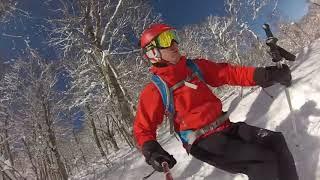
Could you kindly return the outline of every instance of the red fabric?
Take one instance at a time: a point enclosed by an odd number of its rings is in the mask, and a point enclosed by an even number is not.
[[[182,86],[174,91],[174,103],[176,112],[175,121],[175,129],[179,131],[191,129],[198,129],[203,127],[214,121],[222,113],[222,103],[212,92],[204,82],[202,82],[196,77],[190,82],[198,86],[196,90],[186,86]],[[139,102],[133,129],[135,138],[137,142],[138,147],[142,147],[143,143],[152,140],[156,140],[156,127],[162,123],[164,114],[164,107],[162,102],[161,95],[157,88],[153,83],[149,83],[140,94]],[[195,62],[200,69],[204,77],[206,83],[211,86],[215,87],[227,84],[231,85],[250,86],[256,85],[253,79],[253,76],[255,69],[254,67],[245,67],[235,66],[224,63],[217,63],[203,59],[197,59]],[[181,57],[180,61],[175,65],[171,64],[166,67],[152,67],[151,72],[160,76],[167,84],[170,87],[182,80],[192,73],[186,64],[186,57]]]

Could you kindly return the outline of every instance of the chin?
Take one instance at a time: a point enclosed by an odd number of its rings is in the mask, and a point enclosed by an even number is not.
[[[181,58],[181,55],[177,56],[176,60],[178,61],[176,62],[179,62]]]
[[[175,63],[173,64],[177,64],[180,60],[180,58],[177,58],[171,62]]]

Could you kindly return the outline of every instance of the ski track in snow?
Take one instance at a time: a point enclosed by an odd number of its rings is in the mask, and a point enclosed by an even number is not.
[[[276,131],[280,131],[284,134],[288,145],[295,159],[300,180],[320,180],[319,158],[320,148],[320,50],[320,39],[302,50],[297,56],[297,61],[289,63],[292,69],[293,83],[289,90],[294,111],[290,112],[283,86],[277,85],[264,89],[275,98],[273,99],[269,96],[260,88],[251,93],[242,99],[230,116],[232,122],[244,121],[249,124]],[[175,180],[247,180],[248,178],[242,174],[231,174],[215,168],[192,157],[188,156],[178,140],[167,133],[163,133],[158,140],[169,153],[174,155],[178,162],[171,171]],[[118,163],[112,169],[107,172],[103,166],[97,168],[95,176],[76,177],[73,179],[97,179],[120,180],[139,180],[154,170],[144,162],[144,157],[136,150],[131,152],[127,149],[123,152],[119,152],[119,155],[113,160]],[[155,172],[148,180],[159,180],[164,179],[163,174]],[[295,121],[297,129],[297,133],[294,132],[293,121]],[[224,109],[227,109],[229,102],[224,103]],[[159,131],[165,131],[167,128],[163,128]]]

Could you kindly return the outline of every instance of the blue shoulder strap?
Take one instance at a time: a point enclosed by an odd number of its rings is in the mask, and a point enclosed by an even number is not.
[[[173,100],[173,92],[169,89],[167,85],[159,76],[155,75],[153,75],[152,78],[152,82],[155,84],[159,91],[161,95],[163,104],[165,108],[165,112],[166,111],[170,113],[174,113],[175,111]]]
[[[203,75],[198,66],[196,66],[198,65],[194,63],[193,60],[189,59],[187,59],[186,63],[189,69],[190,68],[194,74],[195,72],[197,76],[201,81],[204,81]]]

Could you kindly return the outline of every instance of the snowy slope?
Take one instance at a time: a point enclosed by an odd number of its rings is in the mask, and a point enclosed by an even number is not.
[[[240,102],[230,116],[230,119],[235,122],[240,121],[244,121],[249,124],[269,129],[283,132],[297,164],[298,173],[301,180],[320,180],[319,156],[320,150],[320,105],[317,104],[320,100],[320,40],[318,40],[298,54],[296,62],[291,63],[293,72],[293,85],[289,89],[290,94],[294,111],[290,112],[283,86],[276,85],[265,90],[274,97],[272,98],[259,88],[245,96]],[[246,176],[241,174],[233,175],[217,169],[187,155],[180,142],[166,134],[159,139],[159,141],[165,149],[176,158],[178,162],[175,167],[171,170],[175,180],[203,180],[207,179],[226,180],[247,180]],[[87,176],[84,178],[75,178],[78,179],[97,179],[120,180],[137,180],[152,172],[152,168],[145,163],[142,155],[138,151],[132,152],[127,151],[118,156],[118,166],[115,166],[111,171],[97,170],[97,176]],[[155,172],[149,179],[152,180],[159,180],[164,179],[163,174]],[[293,121],[295,121],[297,129],[296,134],[293,127]],[[225,108],[231,103],[225,103]]]

